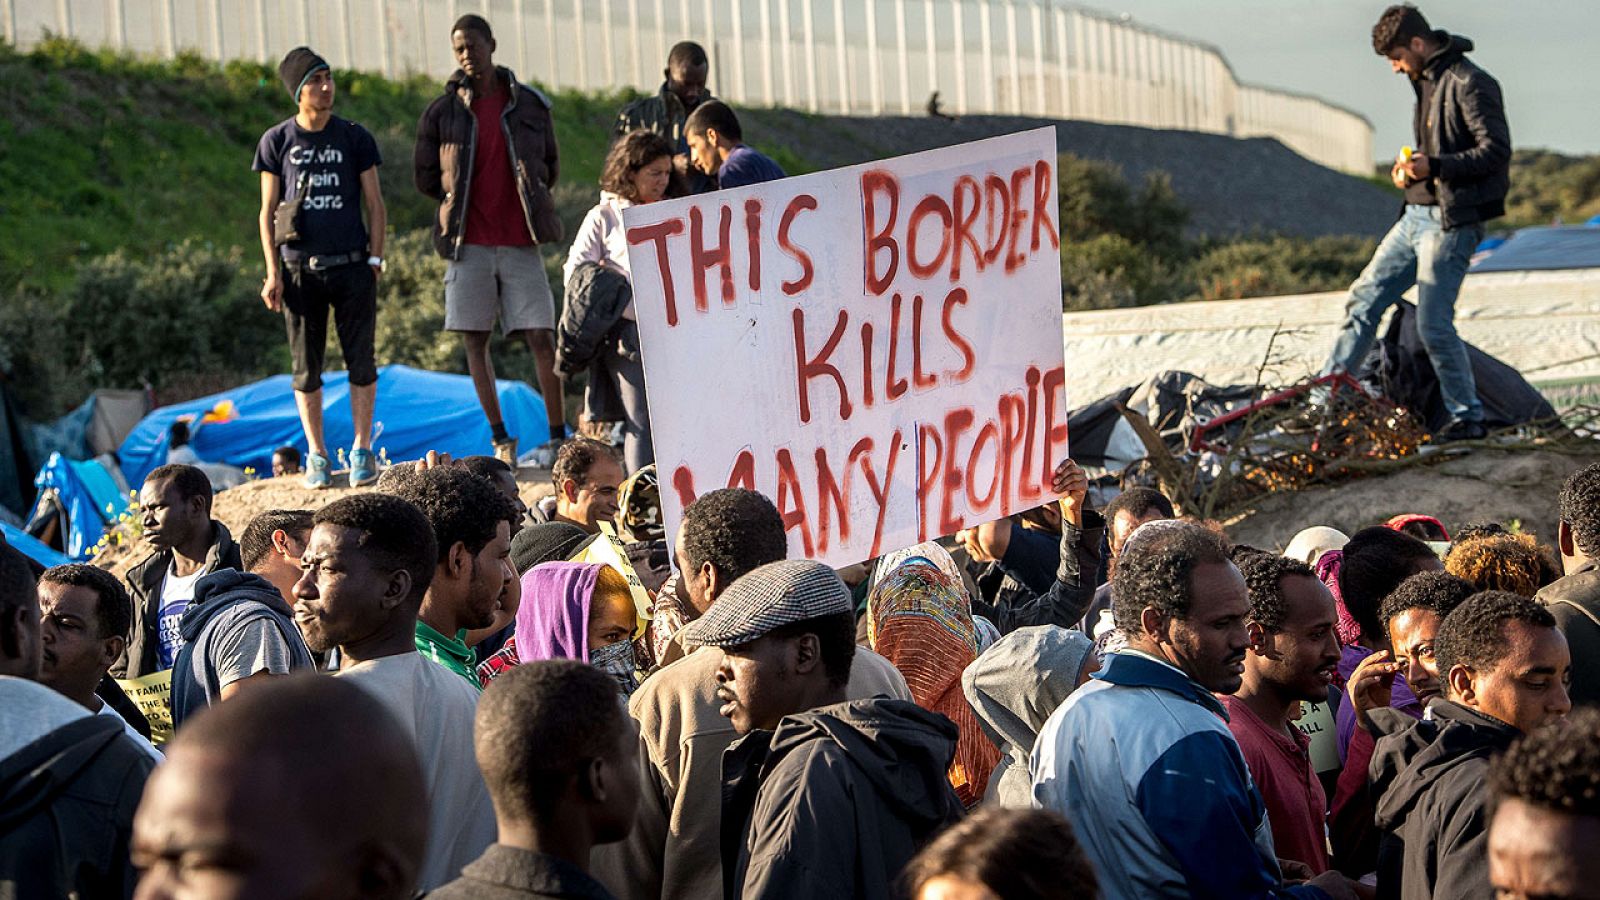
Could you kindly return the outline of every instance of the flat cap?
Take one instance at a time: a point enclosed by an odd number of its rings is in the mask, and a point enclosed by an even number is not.
[[[764,565],[737,579],[716,600],[702,617],[691,623],[684,629],[684,640],[690,644],[725,647],[749,643],[782,626],[824,616],[853,613],[854,607],[850,590],[829,566],[809,560],[783,560]]]

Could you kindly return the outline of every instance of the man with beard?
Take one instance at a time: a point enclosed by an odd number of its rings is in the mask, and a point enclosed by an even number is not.
[[[132,618],[128,641],[122,658],[109,670],[116,678],[136,678],[171,669],[182,645],[180,626],[184,611],[193,598],[195,585],[202,577],[220,569],[241,569],[240,552],[227,528],[211,517],[213,493],[208,477],[199,469],[188,465],[172,464],[159,467],[148,474],[139,492],[139,510],[145,539],[156,551],[130,569],[124,580],[132,603]]]
[[[434,530],[419,509],[399,498],[377,492],[345,497],[318,510],[303,559],[304,574],[295,587],[297,622],[311,650],[322,654],[337,646],[345,663],[339,674],[379,698],[413,742],[422,766],[429,799],[429,836],[418,885],[425,891],[451,880],[496,838],[492,805],[482,777],[473,765],[473,721],[478,693],[470,684],[416,652],[417,614],[439,564]]]
[[[430,523],[437,545],[437,565],[423,600],[416,625],[415,647],[423,656],[453,672],[481,690],[482,685],[476,670],[476,657],[466,641],[467,631],[493,626],[497,607],[518,575],[510,561],[511,532],[519,511],[492,483],[459,466],[440,466],[408,472],[393,492],[419,509]]]
[[[1125,544],[1112,590],[1116,626],[1128,637],[1127,649],[1109,655],[1104,668],[1051,715],[1035,744],[1032,763],[1034,804],[1067,815],[1099,874],[1107,899],[1158,897],[1275,898],[1357,896],[1348,879],[1327,871],[1306,885],[1286,886],[1275,856],[1267,816],[1216,694],[1231,694],[1241,686],[1249,640],[1249,591],[1222,538],[1200,526],[1170,520],[1145,525]]]
[[[1317,875],[1330,868],[1326,845],[1326,794],[1309,757],[1310,738],[1293,723],[1302,703],[1327,702],[1328,688],[1336,676],[1340,650],[1335,631],[1337,612],[1333,596],[1306,564],[1271,554],[1248,552],[1235,557],[1248,586],[1250,611],[1246,624],[1249,645],[1242,681],[1234,695],[1221,697],[1232,732],[1266,807],[1277,857],[1304,865]]]

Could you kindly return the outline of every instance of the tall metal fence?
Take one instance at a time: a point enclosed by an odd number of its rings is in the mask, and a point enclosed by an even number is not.
[[[955,114],[1018,114],[1277,139],[1312,160],[1352,173],[1369,174],[1374,161],[1372,124],[1354,112],[1313,97],[1240,83],[1217,48],[1058,0],[435,0],[0,0],[5,39],[26,48],[50,32],[89,44],[169,56],[188,49],[212,58],[274,61],[294,45],[311,44],[337,67],[401,74],[446,75],[454,69],[446,31],[459,13],[478,12],[492,22],[499,46],[497,58],[528,78],[558,88],[611,89],[630,84],[650,91],[659,82],[669,46],[680,39],[698,40],[713,57],[712,92],[735,104],[789,106],[818,112],[856,114],[921,114],[936,90],[943,110]]]

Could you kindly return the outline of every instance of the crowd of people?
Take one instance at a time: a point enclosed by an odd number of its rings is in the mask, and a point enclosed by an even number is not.
[[[655,471],[621,211],[635,204],[784,177],[774,162],[746,144],[735,111],[708,94],[709,58],[692,42],[672,48],[660,90],[620,111],[595,204],[572,241],[560,328],[537,247],[564,237],[550,192],[560,167],[549,98],[497,63],[489,22],[468,14],[448,34],[459,69],[418,122],[415,186],[439,203],[434,246],[447,261],[445,329],[461,333],[496,454],[453,461],[437,454],[383,468],[372,449],[373,339],[384,227],[377,144],[361,126],[334,116],[332,71],[309,47],[292,50],[278,70],[298,111],[260,140],[265,303],[285,316],[308,452],[277,451],[272,470],[323,488],[333,479],[321,421],[321,367],[330,310],[349,370],[354,434],[347,495],[315,508],[262,511],[235,533],[214,516],[211,481],[181,453],[143,479],[137,519],[151,552],[120,576],[88,564],[42,568],[0,543],[0,897],[621,898],[625,900],[816,897],[1014,900],[1053,898],[1570,898],[1600,896],[1587,853],[1600,825],[1600,463],[1565,483],[1549,546],[1514,523],[1450,523],[1415,512],[1345,534],[1326,525],[1276,537],[1273,548],[1242,546],[1153,487],[1129,484],[1095,510],[1088,475],[1068,458],[1053,470],[1054,503],[841,569],[790,556],[785,520],[769,497],[740,487],[709,491],[686,506],[669,541]],[[1413,7],[1392,7],[1374,29],[1374,48],[1416,83],[1420,109],[1471,107],[1394,167],[1409,210],[1357,288],[1331,369],[1357,358],[1403,278],[1451,265],[1498,204],[1492,154],[1460,149],[1461,141],[1504,142],[1497,84],[1463,57],[1471,43],[1431,28]],[[550,419],[551,494],[530,507],[518,488],[519,445],[499,413],[489,341],[496,323],[534,353]],[[1453,422],[1443,440],[1481,435],[1483,426],[1450,324],[1455,280],[1429,271],[1420,304]],[[583,422],[619,424],[618,445],[568,433],[560,383],[587,370]],[[159,723],[123,687],[168,684]]]
[[[510,466],[492,457],[430,458],[385,468],[375,486],[311,510],[263,511],[234,536],[212,513],[211,485],[197,468],[173,463],[151,472],[140,492],[151,553],[120,577],[83,563],[40,570],[10,546],[0,548],[0,886],[5,896],[171,896],[767,898],[772,897],[1582,897],[1593,891],[1582,842],[1600,826],[1600,658],[1586,652],[1600,637],[1600,463],[1576,472],[1563,487],[1552,547],[1515,528],[1406,515],[1346,535],[1326,526],[1280,537],[1284,551],[1232,544],[1217,523],[1182,517],[1158,490],[1130,487],[1097,512],[1083,470],[1062,460],[1049,507],[840,570],[789,555],[783,519],[769,498],[741,487],[711,491],[688,505],[669,551],[649,468],[631,477],[613,447],[579,436],[559,447],[550,504],[524,505]],[[157,748],[147,719],[112,675],[169,674],[172,736]],[[590,552],[615,533],[625,553],[602,564]]]

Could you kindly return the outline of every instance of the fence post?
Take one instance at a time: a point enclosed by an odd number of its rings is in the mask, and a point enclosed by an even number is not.
[[[743,0],[730,0],[731,6],[730,24],[732,33],[729,45],[733,60],[734,78],[737,88],[736,100],[748,105],[751,94],[747,85],[745,61],[745,49],[743,37]]]
[[[811,112],[816,113],[821,111],[817,73],[817,53],[815,45],[813,0],[802,0],[803,30],[804,37],[809,107]]]
[[[940,89],[937,50],[937,37],[935,25],[935,11],[934,0],[924,0],[926,57],[928,80],[928,92],[932,92]]]
[[[1023,114],[1022,91],[1015,0],[1006,0],[1005,9],[1007,32],[1008,75],[1010,82],[1009,110],[1015,114]]]
[[[552,88],[556,87],[561,83],[557,49],[559,43],[556,32],[554,8],[555,0],[545,0],[545,13],[548,57],[549,61],[549,82]]]
[[[957,87],[957,109],[962,115],[969,112],[967,97],[967,76],[965,62],[965,8],[961,0],[950,0],[953,17],[954,52],[954,63]]]
[[[791,0],[778,0],[781,14],[780,25],[780,41],[783,72],[783,81],[784,101],[786,105],[793,106],[797,104],[794,81],[792,36],[791,31],[791,21],[792,15]]]
[[[1072,119],[1072,66],[1070,66],[1070,55],[1067,51],[1067,11],[1057,6],[1050,13],[1051,24],[1056,28],[1056,77],[1061,78],[1061,84],[1058,91],[1059,97],[1056,103],[1056,114],[1063,119]]]
[[[834,34],[840,89],[840,113],[848,115],[851,108],[849,71],[844,24],[843,0],[834,0]]]
[[[763,102],[770,107],[777,104],[775,93],[773,73],[773,49],[771,25],[771,14],[769,0],[760,0],[759,29],[761,72]]]
[[[612,7],[611,0],[599,0],[601,8],[601,28],[602,32],[601,49],[604,61],[603,68],[606,88],[614,87],[616,83],[615,74],[615,56],[613,46]]]
[[[984,79],[983,94],[985,106],[984,113],[991,114],[997,112],[996,90],[993,55],[993,39],[989,0],[979,0],[982,73]]]
[[[576,75],[574,85],[578,90],[588,90],[590,86],[587,69],[587,58],[586,35],[584,25],[584,19],[583,0],[573,0],[571,11],[574,33],[574,46],[576,53]]]
[[[629,83],[636,85],[642,83],[642,52],[640,36],[640,28],[638,0],[627,0],[628,4],[630,62]]]
[[[57,22],[60,35],[64,38],[69,39],[73,38],[73,27],[69,0],[57,0]]]
[[[877,36],[877,0],[863,0],[866,14],[866,53],[868,65],[869,99],[869,111],[874,115],[882,115],[883,109],[880,57]]]
[[[654,7],[656,31],[656,53],[655,60],[664,65],[668,52],[668,45],[666,41],[666,28],[664,0],[654,0]],[[646,84],[654,79],[646,76],[636,83],[641,84]],[[646,69],[646,75],[654,71],[653,62],[651,67]]]
[[[1036,115],[1043,117],[1048,115],[1046,85],[1044,72],[1043,51],[1043,44],[1045,36],[1041,6],[1042,0],[1032,0],[1030,12],[1033,50],[1033,75],[1035,82],[1035,91]]]
[[[909,77],[909,65],[905,0],[894,0],[897,52],[902,114],[910,116],[911,112]]]
[[[169,58],[175,56],[177,43],[175,16],[173,6],[173,0],[162,0],[164,33],[166,54]]]
[[[396,77],[390,26],[390,20],[388,14],[388,3],[384,0],[373,0],[379,44],[379,51],[385,77],[392,79]],[[521,17],[517,16],[517,23],[520,30]]]

